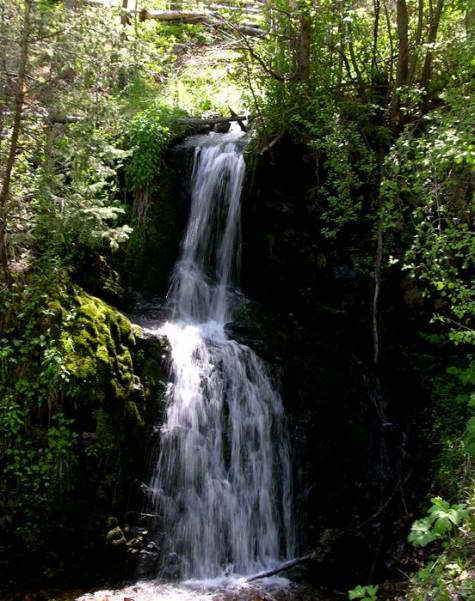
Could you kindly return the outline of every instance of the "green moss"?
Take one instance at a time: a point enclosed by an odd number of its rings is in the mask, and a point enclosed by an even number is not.
[[[61,337],[61,344],[67,368],[71,375],[83,382],[95,382],[98,386],[90,389],[90,395],[95,396],[97,390],[106,388],[111,400],[124,400],[130,391],[133,379],[133,363],[130,349],[135,343],[130,322],[119,312],[99,299],[76,288],[74,297],[76,305],[69,320],[64,326]]]
[[[58,300],[52,300],[48,302],[48,308],[51,313],[53,313],[54,316],[58,318],[64,319],[66,315],[66,311]]]
[[[15,515],[15,532],[11,538],[19,548],[43,554],[53,549],[59,556],[68,551],[70,544],[87,549],[102,549],[103,536],[98,526],[110,512],[122,515],[130,507],[131,483],[143,480],[146,463],[144,441],[147,435],[145,424],[155,423],[160,408],[162,387],[144,385],[141,367],[147,356],[137,332],[137,341],[130,322],[121,313],[105,302],[87,293],[62,273],[62,277],[43,277],[40,286],[36,282],[8,296],[3,294],[0,305],[10,307],[7,336],[2,340],[0,374],[0,455],[3,451],[0,488],[18,491],[13,501],[0,502],[0,513]],[[68,532],[64,545],[56,536],[58,515]]]

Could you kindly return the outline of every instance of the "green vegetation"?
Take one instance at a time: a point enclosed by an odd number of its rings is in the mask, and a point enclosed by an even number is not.
[[[3,323],[3,336],[0,342],[1,369],[0,394],[2,408],[0,425],[3,474],[3,489],[17,492],[14,507],[23,516],[17,532],[29,548],[41,548],[51,524],[44,518],[57,512],[77,485],[76,480],[81,477],[78,464],[82,461],[78,446],[82,427],[96,432],[94,443],[85,449],[88,456],[98,461],[108,461],[117,450],[115,437],[105,432],[117,418],[125,420],[124,428],[143,427],[144,398],[132,391],[135,376],[131,355],[135,343],[130,324],[122,315],[101,301],[74,287],[55,285],[33,278],[27,287],[12,286],[10,292],[2,295],[3,306],[7,308]]]
[[[178,118],[184,114],[179,111],[171,109],[165,106],[154,105],[138,113],[133,117],[129,126],[129,141],[131,149],[131,155],[126,171],[128,184],[131,190],[153,190],[158,183],[163,156],[171,140],[179,135],[181,130],[178,124]]]
[[[426,517],[414,523],[409,539],[416,545],[439,544],[439,550],[430,556],[425,566],[421,568],[411,580],[411,585],[409,591],[410,599],[416,601],[423,601],[428,594],[439,601],[449,601],[454,598],[471,599],[475,593],[473,550],[475,539],[474,506],[475,490],[472,483],[471,488],[466,490],[466,505],[450,505],[438,497],[432,500],[433,504]]]
[[[467,521],[469,516],[466,506],[462,504],[451,505],[440,497],[435,497],[431,499],[432,505],[428,511],[428,516],[418,520],[412,525],[408,540],[415,546],[426,546],[435,540],[448,536],[456,527],[460,527],[463,523]]]
[[[437,445],[433,455],[432,505],[427,517],[415,521],[409,539],[413,544],[428,546],[427,560],[407,591],[407,599],[472,599],[475,570],[473,505],[475,420],[473,359],[475,324],[474,243],[475,193],[474,153],[475,113],[473,81],[475,62],[474,12],[467,4],[400,0],[392,4],[377,2],[316,3],[300,1],[294,11],[285,0],[269,5],[274,32],[286,32],[280,37],[244,44],[243,54],[250,64],[247,74],[254,86],[254,107],[260,126],[253,139],[256,149],[263,151],[285,136],[309,148],[315,162],[315,186],[307,192],[321,216],[321,232],[336,243],[344,243],[356,224],[360,234],[372,238],[373,253],[361,258],[357,268],[374,278],[373,329],[374,362],[385,361],[380,336],[380,295],[384,293],[385,281],[395,277],[406,278],[417,293],[414,301],[430,315],[420,336],[433,345],[429,360],[421,359],[427,387],[433,399],[433,415]],[[351,594],[372,598],[367,587],[357,587]]]
[[[371,601],[377,601],[378,586],[371,585],[363,586],[360,585],[348,592],[348,599],[352,600]]]

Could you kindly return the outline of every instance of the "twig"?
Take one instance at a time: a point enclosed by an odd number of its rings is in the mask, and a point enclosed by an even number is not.
[[[283,563],[277,568],[259,573],[247,579],[246,578],[246,582],[252,582],[256,580],[268,577],[288,570],[296,566],[311,560],[315,559],[315,552],[313,552],[297,558]]]
[[[283,137],[287,129],[283,128],[273,140],[267,144],[264,148],[260,150],[259,154],[261,155],[268,151],[272,149],[275,144]]]
[[[356,530],[360,530],[364,528],[382,513],[388,506],[392,501],[398,492],[399,492],[402,485],[405,485],[412,475],[414,470],[414,466],[408,473],[405,477],[403,481],[399,479],[398,483],[393,491],[386,501],[379,507],[375,513],[374,513],[368,518],[363,522],[356,527]]]

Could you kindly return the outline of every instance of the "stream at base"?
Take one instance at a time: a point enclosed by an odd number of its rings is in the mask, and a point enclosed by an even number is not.
[[[279,599],[287,598],[291,587],[290,580],[275,577],[267,579],[261,585],[253,585],[246,583],[245,578],[222,578],[203,580],[191,580],[182,582],[178,584],[147,581],[141,582],[119,589],[102,590],[76,597],[76,601],[124,601],[124,599],[132,599],[136,601],[244,601],[261,597],[271,600],[277,593]]]
[[[197,581],[185,581],[179,584],[163,583],[147,581],[141,582],[119,589],[108,589],[85,594],[75,598],[74,601],[216,601],[336,601],[347,596],[338,591],[322,591],[303,584],[296,584],[285,578],[274,576],[255,583],[249,583],[243,578],[221,578]],[[73,601],[69,598],[60,601]]]

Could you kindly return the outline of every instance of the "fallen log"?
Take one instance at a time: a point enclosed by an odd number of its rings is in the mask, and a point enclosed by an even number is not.
[[[57,124],[71,124],[80,122],[82,120],[81,117],[74,115],[64,115],[49,113],[46,118],[50,123]]]
[[[244,119],[238,116],[236,112],[232,109],[229,107],[230,112],[232,117],[236,118],[239,125],[239,126],[243,132],[247,133],[248,129],[244,122]]]
[[[265,35],[265,31],[256,25],[250,24],[243,24],[227,23],[226,19],[202,12],[181,10],[169,10],[167,11],[142,9],[139,13],[139,21],[152,20],[157,20],[163,22],[173,22],[189,24],[194,24],[199,23],[212,26],[212,27],[235,30],[244,35],[260,37]],[[129,12],[134,13],[134,11]]]
[[[156,20],[166,22],[178,22],[187,24],[200,23],[205,23],[209,22],[210,16],[202,12],[182,10],[170,10],[166,11],[158,10],[148,10],[144,8],[139,11],[139,21],[152,20]]]
[[[242,130],[247,132],[247,129],[243,122],[251,119],[245,115],[238,115],[234,113],[228,117],[204,118],[197,117],[181,118],[177,120],[180,125],[189,126],[210,126],[219,124],[234,122],[238,122]],[[52,113],[45,115],[35,115],[54,124],[73,124],[82,121],[82,117],[74,115],[63,115]]]
[[[247,579],[246,578],[246,582],[252,582],[256,580],[261,579],[275,575],[288,570],[301,564],[314,559],[315,557],[315,552],[310,553],[295,559],[287,561],[281,564],[276,568],[267,571],[261,572]]]
[[[213,125],[232,122],[243,122],[249,118],[246,116],[233,115],[229,117],[225,117],[207,118],[207,119],[195,117],[186,118],[182,118],[178,120],[178,124],[185,125],[200,126]]]
[[[137,14],[141,22],[148,20],[156,20],[162,22],[192,24],[198,23],[216,28],[229,29],[237,31],[243,35],[259,37],[266,35],[266,32],[258,26],[250,23],[244,24],[228,23],[226,19],[210,12],[209,13],[190,10],[148,10],[144,8],[138,11],[132,10],[121,10],[122,17],[132,18]],[[97,8],[118,8],[118,5],[109,5],[102,0],[82,0],[82,3]]]

